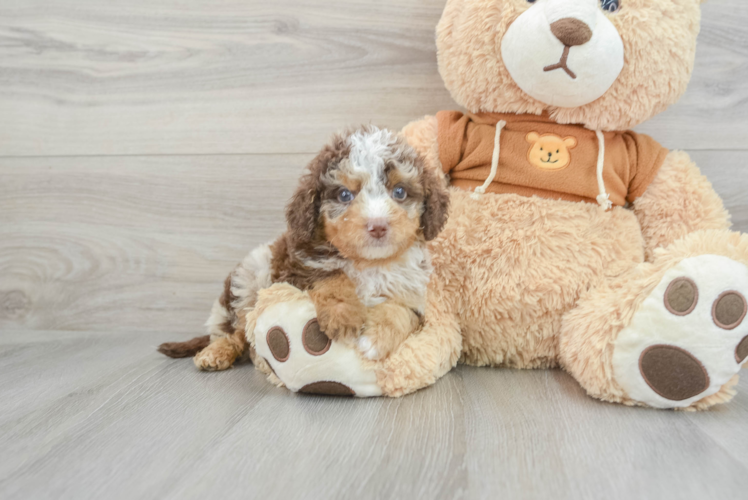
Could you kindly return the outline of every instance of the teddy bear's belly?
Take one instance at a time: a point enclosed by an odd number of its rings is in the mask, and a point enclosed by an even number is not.
[[[574,307],[581,294],[609,277],[616,276],[643,261],[643,241],[638,221],[631,211],[619,207],[607,212],[596,205],[508,195],[486,194],[478,200],[471,199],[468,192],[453,188],[449,223],[441,235],[431,246],[434,269],[430,291],[440,308],[453,311],[458,315],[463,335],[462,362],[475,365],[499,365],[528,368],[556,366],[557,362],[557,338],[563,314]]]

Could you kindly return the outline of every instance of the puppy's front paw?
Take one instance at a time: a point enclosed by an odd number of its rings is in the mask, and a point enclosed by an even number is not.
[[[363,305],[340,302],[331,306],[318,308],[317,313],[317,318],[321,328],[330,339],[334,340],[355,338],[364,324],[366,316],[366,311]]]

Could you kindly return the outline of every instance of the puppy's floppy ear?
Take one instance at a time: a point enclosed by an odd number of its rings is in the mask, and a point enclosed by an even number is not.
[[[324,187],[322,176],[333,166],[337,165],[343,157],[350,154],[345,135],[336,135],[310,163],[307,168],[307,172],[301,177],[299,184],[286,209],[286,218],[291,239],[296,242],[310,241],[314,239],[316,231],[320,224],[320,212]]]
[[[437,173],[425,167],[422,171],[421,180],[424,192],[424,211],[421,217],[421,225],[424,237],[426,241],[433,240],[443,228],[448,218],[449,202],[449,193],[442,178]]]
[[[313,171],[305,174],[301,179],[300,183],[286,208],[286,218],[291,239],[296,242],[311,241],[314,237],[318,222],[321,203],[318,180]]]

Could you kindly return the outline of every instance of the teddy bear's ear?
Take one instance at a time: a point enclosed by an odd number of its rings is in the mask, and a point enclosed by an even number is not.
[[[564,144],[565,144],[568,149],[572,149],[576,147],[577,145],[577,139],[574,137],[569,136],[563,139]]]
[[[540,136],[538,133],[534,132],[529,132],[526,137],[526,141],[531,144],[534,144],[539,140]]]

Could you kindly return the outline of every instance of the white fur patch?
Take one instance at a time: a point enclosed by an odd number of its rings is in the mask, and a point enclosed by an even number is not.
[[[257,299],[257,292],[261,289],[269,287],[272,283],[271,279],[272,271],[271,266],[272,256],[272,252],[269,244],[263,244],[252,250],[244,259],[241,264],[232,275],[231,288],[232,294],[237,298],[232,305],[237,312],[243,310],[248,307],[253,307]]]
[[[211,339],[214,339],[226,336],[226,332],[224,332],[221,326],[226,323],[229,319],[228,311],[221,305],[218,299],[216,299],[213,304],[209,317],[204,326],[206,327],[209,335],[211,335]]]
[[[537,0],[534,5],[516,19],[509,27],[501,42],[502,59],[512,78],[522,90],[532,97],[548,105],[563,107],[579,107],[600,98],[613,84],[622,70],[624,63],[624,49],[623,42],[616,28],[601,11],[599,0]],[[577,77],[573,78],[563,70],[543,71],[547,67],[559,63],[564,51],[564,44],[551,32],[551,23],[564,18],[574,18],[586,23],[592,31],[592,38],[585,44],[571,47],[568,55],[567,66]]]
[[[748,297],[748,267],[723,256],[704,255],[683,260],[675,267],[667,271],[660,283],[644,301],[628,327],[621,332],[616,340],[613,361],[615,380],[626,392],[630,398],[656,408],[673,408],[686,407],[699,400],[715,393],[741,369],[735,358],[736,347],[748,333],[748,320],[733,330],[726,330],[718,327],[713,320],[712,310],[715,300],[725,291],[736,290]],[[656,344],[670,345],[683,349],[698,359],[707,371],[710,383],[708,389],[698,395],[682,401],[669,400],[656,393],[646,382],[639,369],[640,356],[645,349]],[[692,312],[681,316],[671,313],[665,306],[665,293],[672,280],[685,276],[694,281],[698,288],[698,301]]]
[[[430,257],[424,244],[417,243],[405,252],[401,258],[394,262],[381,266],[373,266],[358,270],[350,261],[342,268],[348,277],[355,283],[358,296],[366,307],[372,307],[383,302],[388,298],[411,298],[419,313],[424,313],[426,292],[432,269]]]
[[[242,262],[231,274],[231,292],[236,298],[231,305],[238,314],[248,308],[251,309],[256,303],[258,291],[271,285],[271,265],[272,253],[269,245],[265,244],[257,247],[248,254]],[[212,338],[225,337],[226,333],[221,326],[231,319],[228,312],[217,299],[213,304],[209,318],[205,325]]]
[[[348,141],[351,148],[349,157],[352,171],[362,176],[364,180],[361,192],[357,195],[363,206],[363,215],[369,219],[388,218],[392,213],[395,203],[390,196],[385,181],[385,169],[387,162],[397,163],[400,173],[405,176],[417,176],[418,172],[416,167],[412,164],[400,162],[405,146],[402,142],[398,142],[397,134],[388,130],[371,127],[356,132],[349,137]]]

